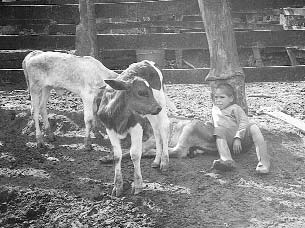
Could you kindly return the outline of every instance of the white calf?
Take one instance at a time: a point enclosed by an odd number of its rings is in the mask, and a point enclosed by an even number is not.
[[[54,135],[50,128],[50,126],[47,115],[47,103],[51,89],[55,89],[57,93],[62,94],[64,88],[80,96],[83,102],[84,108],[84,118],[86,130],[84,141],[86,148],[90,149],[90,130],[95,124],[96,111],[97,111],[96,99],[102,95],[102,88],[105,87],[104,79],[116,78],[118,74],[106,68],[102,63],[90,56],[80,57],[70,54],[58,52],[49,52],[35,51],[28,54],[23,61],[22,65],[28,87],[31,97],[31,111],[35,122],[37,146],[39,147],[44,145],[41,131],[39,125],[39,113],[41,114],[46,132],[50,140],[54,140]]]

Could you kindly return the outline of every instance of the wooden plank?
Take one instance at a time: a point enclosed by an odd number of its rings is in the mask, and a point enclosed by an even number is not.
[[[246,77],[246,83],[252,82],[289,81],[305,81],[305,66],[303,65],[301,66],[290,66],[268,67],[262,67],[258,68],[252,67],[244,67],[243,69],[245,73]],[[209,68],[202,68],[198,69],[163,69],[164,74],[165,82],[172,84],[190,84],[205,83],[204,79],[207,75],[209,71]]]
[[[245,73],[246,77],[246,82],[252,82],[285,81],[305,81],[305,65],[300,65],[298,66],[283,66],[261,67],[258,68],[254,67],[244,67],[243,69]],[[197,69],[165,69],[163,70],[166,83],[177,84],[184,84],[191,83],[189,84],[198,83],[205,83],[204,79],[207,75],[209,71],[209,68],[201,68]]]
[[[198,5],[197,0],[180,0],[158,1],[129,0],[128,0],[94,0],[99,5],[97,11],[100,12],[99,16],[108,17],[118,17],[121,12],[121,16],[128,17],[131,15],[146,16],[161,15],[165,13],[172,14],[185,14],[182,12],[189,12],[193,14],[195,13],[199,14],[199,9]],[[276,9],[288,7],[304,7],[304,0],[274,0],[270,1],[264,0],[231,0],[232,10],[235,11],[256,10],[267,9]],[[35,4],[44,5],[64,5],[68,4],[73,5],[77,5],[79,0],[46,0],[30,1],[22,0],[24,1],[7,2],[9,3],[0,2],[0,6],[17,5],[31,5]]]
[[[131,18],[129,17],[135,18],[148,17],[162,15],[178,15],[199,13],[199,9],[197,1],[191,0],[187,1],[183,0],[170,0],[168,1],[160,1],[138,2],[132,2],[116,4],[110,3],[98,3],[94,6],[96,6],[96,17],[107,18],[115,18],[119,17],[124,18]]]
[[[199,14],[199,9],[197,0],[170,0],[166,1],[158,1],[136,2],[132,1],[128,2],[122,2],[118,4],[111,3],[96,3],[96,13],[97,17],[106,17],[104,18],[113,17],[111,18],[120,17],[147,17],[159,15],[178,15],[195,14]],[[286,7],[304,7],[304,0],[275,0],[271,1],[261,0],[231,0],[232,10],[233,11],[259,10],[266,9],[278,9]]]
[[[277,111],[262,111],[263,113],[275,118],[283,121],[287,123],[292,125],[300,130],[304,133],[305,133],[305,122],[302,121],[284,113],[276,110]]]
[[[1,35],[0,38],[0,50],[6,50],[27,49],[31,49],[52,50],[56,49],[69,50],[74,50],[75,48],[75,36],[73,35],[27,35],[23,36],[13,35]]]
[[[53,24],[55,25],[50,25],[48,31],[49,33],[47,34],[54,35],[64,34],[69,35],[74,35],[76,31],[76,25],[72,24]]]
[[[157,49],[208,49],[208,44],[205,33],[184,33],[180,34],[174,33],[164,33],[160,34],[154,33],[156,34],[98,34],[98,47],[102,50],[129,50],[146,49],[150,50]],[[305,30],[287,30],[285,31],[263,31],[235,32],[236,39],[238,48],[247,48],[255,46],[259,43],[263,47],[284,47],[305,46]],[[75,40],[74,36],[68,35],[44,35],[40,36],[36,35],[26,36],[0,35],[0,50],[29,49],[50,49],[60,48],[73,49]]]
[[[300,7],[304,6],[304,0],[268,0],[270,1],[264,0],[230,0],[233,9],[253,9],[253,10],[257,9],[261,9],[268,8],[270,9],[274,8],[295,7]],[[135,2],[152,1],[150,0],[95,0],[95,2],[115,3],[126,2]],[[192,1],[197,1],[195,0],[185,0],[186,4]]]
[[[16,50],[12,51],[0,51],[0,68],[5,69],[17,69],[21,68],[22,62],[25,57],[30,51],[31,50]]]
[[[102,61],[104,65],[111,69],[123,69],[127,68],[130,64],[137,61],[136,58],[135,51],[103,51],[101,54],[100,60]],[[0,69],[19,69],[21,68],[22,62],[25,57],[28,53],[32,51],[33,50],[0,50]]]
[[[98,45],[100,49],[139,49],[208,49],[208,44],[205,33],[185,33],[181,34],[173,33],[169,33],[165,34],[102,34],[98,34]],[[285,31],[259,31],[235,32],[235,35],[238,48],[245,48],[255,46],[259,43],[261,47],[275,47],[298,46],[305,46],[305,31],[299,30],[287,30]]]
[[[298,15],[301,16],[305,16],[305,8],[285,8],[283,9],[284,15],[290,15],[294,16]],[[305,7],[305,2],[304,5]]]
[[[71,35],[75,34],[76,26],[72,24],[34,24],[26,23],[24,24],[10,25],[12,29],[3,34],[4,35],[53,35],[57,35],[62,34]],[[0,30],[2,28],[1,24],[0,26]]]
[[[1,26],[6,25],[17,25],[21,24],[19,25],[28,24],[50,24],[51,22],[51,20],[49,19],[15,19],[3,18],[0,20],[0,24]]]
[[[4,5],[0,7],[0,20],[5,19],[3,20],[14,19],[46,19],[55,21],[58,23],[64,23],[77,24],[79,21],[79,16],[78,5],[61,5],[63,6],[55,5],[35,5],[37,6],[21,5],[17,6],[11,5]]]
[[[56,5],[73,4],[78,4],[78,0],[16,0],[18,1],[6,2],[1,2],[0,0],[0,6],[3,5]]]
[[[161,28],[159,27],[170,29],[180,28],[187,29],[202,29],[203,32],[204,30],[204,23],[201,21],[151,21],[147,22],[131,21],[127,21],[125,22],[105,22],[97,23],[97,29],[100,33],[101,32],[107,31],[111,29],[122,29],[143,28],[147,27],[152,28]],[[272,30],[274,31],[283,30],[283,26],[279,24],[271,24],[263,23],[259,24],[245,23],[234,22],[233,26],[235,30]]]
[[[246,76],[246,83],[254,82],[291,81],[305,81],[305,65],[301,66],[291,66],[269,67],[263,67],[259,68],[251,67],[247,67],[243,68]],[[199,69],[163,69],[163,73],[165,81],[165,83],[172,84],[191,84],[206,83],[204,79],[209,72],[209,68],[201,68]],[[24,80],[23,70],[19,69],[11,70],[13,69],[0,69],[0,78],[2,78],[6,81],[10,81],[16,83]]]
[[[304,5],[304,0],[231,0],[232,10],[250,10],[269,9],[276,9],[288,7],[303,7]]]

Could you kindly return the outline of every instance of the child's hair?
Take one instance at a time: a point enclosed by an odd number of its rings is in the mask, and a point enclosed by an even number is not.
[[[236,96],[234,88],[229,84],[227,83],[221,83],[217,85],[215,90],[219,89],[223,91],[223,93],[227,95],[228,97],[232,97],[233,95],[233,102],[231,103],[236,103]],[[214,102],[214,99],[213,100]]]
[[[217,89],[221,89],[224,93],[225,94],[230,97],[233,96],[235,99],[235,94],[234,89],[230,84],[226,83],[221,83],[217,85],[216,88]]]

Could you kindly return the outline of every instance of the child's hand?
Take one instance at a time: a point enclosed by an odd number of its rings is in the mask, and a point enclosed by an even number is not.
[[[233,153],[236,154],[240,154],[242,150],[241,142],[240,138],[235,138],[233,142]]]

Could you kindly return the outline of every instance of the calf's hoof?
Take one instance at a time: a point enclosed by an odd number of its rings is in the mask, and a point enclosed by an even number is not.
[[[169,168],[169,165],[167,164],[162,164],[161,162],[160,169],[164,174],[164,172],[168,172]]]
[[[160,164],[154,161],[153,163],[152,161],[151,167],[154,168],[159,168],[160,166]]]
[[[138,188],[133,188],[132,191],[134,195],[140,194],[143,190],[144,189],[140,187]]]
[[[112,190],[112,194],[110,195],[114,196],[119,197],[122,195],[123,191],[123,186],[119,188],[118,187],[114,187]]]

